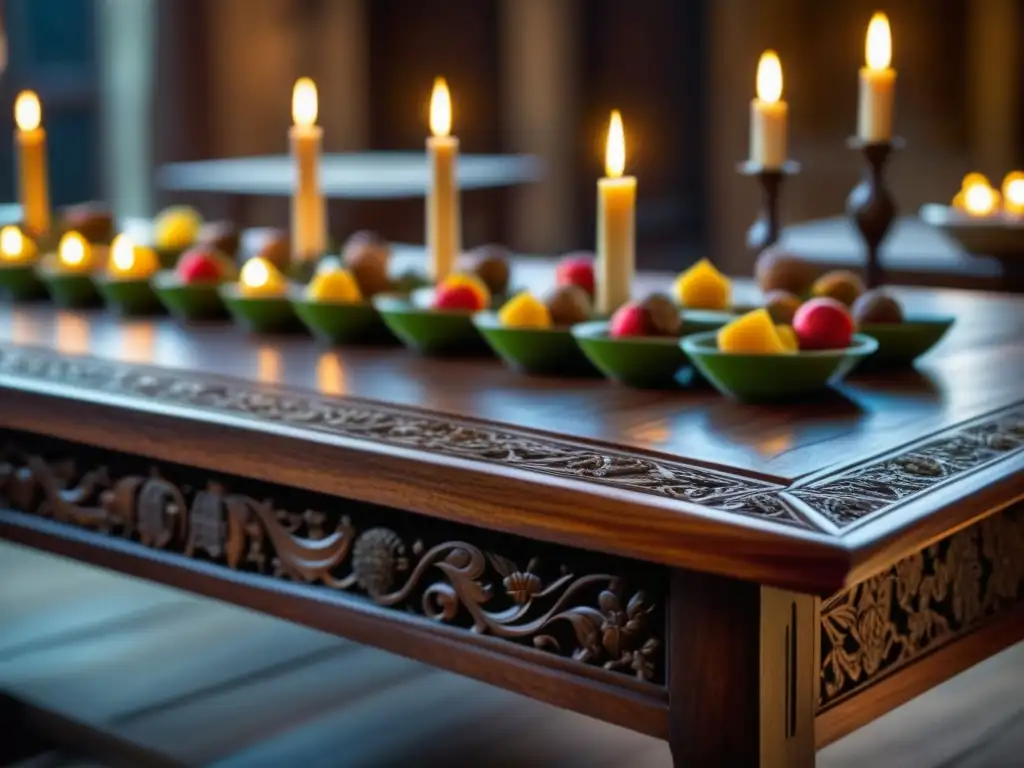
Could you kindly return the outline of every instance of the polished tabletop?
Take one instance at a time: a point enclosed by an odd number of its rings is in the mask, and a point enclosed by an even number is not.
[[[853,376],[832,394],[802,403],[774,406],[738,404],[705,387],[679,391],[637,391],[603,381],[526,377],[505,368],[496,359],[426,359],[399,347],[326,349],[305,336],[253,337],[227,324],[185,328],[168,319],[124,321],[102,311],[62,312],[47,304],[0,307],[0,351],[35,348],[65,356],[89,356],[105,360],[242,381],[253,387],[321,397],[327,402],[360,402],[430,414],[434,422],[484,423],[511,430],[518,450],[530,439],[562,441],[556,453],[571,443],[593,459],[618,455],[606,471],[634,473],[620,482],[553,485],[539,458],[530,477],[546,495],[516,499],[517,482],[502,467],[488,469],[501,485],[485,490],[473,462],[440,458],[478,484],[464,486],[408,471],[405,482],[438,483],[437,490],[411,499],[407,490],[366,486],[366,495],[382,503],[406,502],[422,511],[661,561],[704,566],[711,547],[724,547],[726,560],[706,563],[711,569],[792,583],[794,577],[824,591],[891,558],[1024,493],[1019,434],[1024,423],[1024,300],[1003,295],[907,288],[897,291],[910,315],[953,315],[957,322],[946,338],[911,371]],[[772,506],[782,490],[790,519],[781,519],[775,507],[750,513],[759,490],[742,491],[744,501],[711,502],[691,494],[689,471],[771,485]],[[514,284],[541,287],[550,283],[553,263],[546,259],[520,259],[514,267]],[[637,279],[636,293],[669,286],[671,275],[651,273]],[[564,480],[601,479],[606,468],[559,469]],[[25,419],[5,410],[0,396],[0,423],[27,429]],[[422,257],[422,252],[402,248],[394,260],[399,269]],[[737,300],[756,299],[752,284],[737,280]],[[0,369],[0,385],[22,389],[18,379],[6,378]],[[661,488],[656,474],[682,472]],[[875,521],[883,511],[890,523],[881,534]],[[401,439],[388,438],[400,455],[408,456]],[[626,502],[633,518],[615,516]],[[356,474],[345,481],[349,490],[362,481]],[[978,499],[976,507],[959,503],[967,496]],[[744,540],[723,546],[723,536]],[[826,561],[828,573],[811,573]],[[871,478],[857,475],[870,464]],[[872,527],[857,525],[870,516]]]
[[[430,173],[426,153],[417,152],[379,151],[323,155],[320,164],[321,187],[326,197],[336,199],[368,200],[424,197],[429,187]],[[288,155],[218,159],[168,164],[159,170],[156,183],[165,190],[185,192],[206,192],[250,196],[288,196],[294,190],[294,163]],[[541,163],[537,158],[517,155],[485,155],[461,154],[456,167],[459,187],[464,190],[510,187],[539,180],[542,174]]]

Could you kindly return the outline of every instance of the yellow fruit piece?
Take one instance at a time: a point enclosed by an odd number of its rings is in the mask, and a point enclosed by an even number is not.
[[[153,241],[156,248],[169,250],[184,249],[193,244],[198,235],[203,223],[202,217],[195,209],[185,206],[173,206],[162,211],[156,218],[154,222]]]
[[[762,308],[743,315],[724,326],[717,333],[717,343],[720,351],[735,354],[783,354],[787,352],[768,311]]]
[[[443,281],[441,285],[445,287],[450,287],[465,286],[470,288],[478,295],[482,307],[489,307],[491,303],[491,294],[485,283],[479,278],[474,275],[463,273],[457,273],[451,275]]]
[[[794,330],[790,325],[783,324],[779,324],[774,327],[785,352],[790,353],[797,353],[799,350],[799,342]]]
[[[723,310],[729,308],[731,297],[731,282],[706,259],[702,259],[679,275],[675,282],[675,291],[677,300],[683,308],[714,310]]]
[[[357,303],[362,301],[363,297],[357,282],[351,272],[342,268],[335,267],[318,271],[307,288],[306,293],[308,300],[326,303]]]
[[[260,257],[255,257],[246,262],[242,268],[239,277],[239,291],[246,296],[256,298],[269,298],[283,296],[287,291],[287,282],[282,273],[268,261]]]
[[[548,328],[552,326],[552,320],[550,312],[547,306],[528,292],[524,292],[515,296],[503,305],[498,314],[499,320],[503,326],[511,328]]]

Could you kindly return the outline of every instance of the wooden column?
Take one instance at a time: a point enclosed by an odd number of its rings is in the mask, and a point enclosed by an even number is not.
[[[579,134],[579,75],[576,62],[581,22],[579,6],[575,0],[501,0],[503,124],[507,151],[535,154],[545,166],[543,182],[513,191],[510,223],[510,245],[519,250],[536,253],[558,252],[582,245],[573,241],[579,202],[576,198],[575,161],[579,153],[579,144],[588,138]]]
[[[675,766],[724,766],[768,768],[812,768],[815,761],[814,713],[816,608],[812,597],[710,575],[678,570],[673,575],[670,594],[668,671],[670,702],[669,742]]]
[[[156,82],[157,12],[155,0],[103,0],[95,5],[98,39],[98,61],[100,73],[100,115],[102,151],[100,167],[104,194],[117,216],[149,217],[154,213],[153,179],[154,167],[152,108]]]
[[[1021,162],[1022,94],[1022,29],[1024,18],[1018,0],[972,0],[968,5],[967,54],[968,73],[967,86],[967,107],[971,153],[971,168],[987,174],[995,184],[1000,183],[1004,174]]]

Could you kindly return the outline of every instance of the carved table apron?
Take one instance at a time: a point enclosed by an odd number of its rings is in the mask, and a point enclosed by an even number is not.
[[[934,429],[901,431],[897,447],[865,456],[831,456],[818,470],[791,476],[635,444],[542,430],[530,425],[309,389],[293,383],[172,367],[156,353],[144,363],[119,360],[94,343],[71,354],[59,345],[31,345],[0,341],[0,537],[254,608],[405,655],[668,740],[678,765],[812,765],[815,750],[1024,635],[1024,509],[1016,502],[1023,496],[1024,408],[1018,382]],[[755,420],[770,412],[694,397],[709,416]],[[674,408],[687,397],[611,392],[634,409]],[[164,322],[156,330],[185,345],[215,345],[217,330],[197,341]],[[1010,372],[1021,373],[1021,349],[1000,353]],[[86,319],[93,338],[102,338],[104,319]],[[301,353],[281,341],[283,365]],[[868,418],[859,413],[841,417],[870,430]]]

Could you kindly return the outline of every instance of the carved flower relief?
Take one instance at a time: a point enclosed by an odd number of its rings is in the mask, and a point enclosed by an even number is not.
[[[528,571],[526,572],[516,571],[503,579],[503,585],[507,594],[516,605],[524,605],[528,603],[542,590],[543,582],[538,576]]]
[[[631,668],[639,679],[651,679],[653,672],[653,658],[660,645],[657,639],[651,637],[637,645],[647,631],[650,614],[653,608],[643,590],[634,594],[623,609],[621,596],[622,584],[616,580],[609,589],[601,592],[598,599],[599,608],[603,616],[601,627],[601,642],[604,650],[611,659],[604,664],[607,669]]]
[[[387,528],[370,528],[356,539],[352,555],[352,563],[353,575],[359,585],[372,597],[378,597],[386,594],[392,589],[399,574],[409,569],[409,563],[404,542],[397,534]]]

